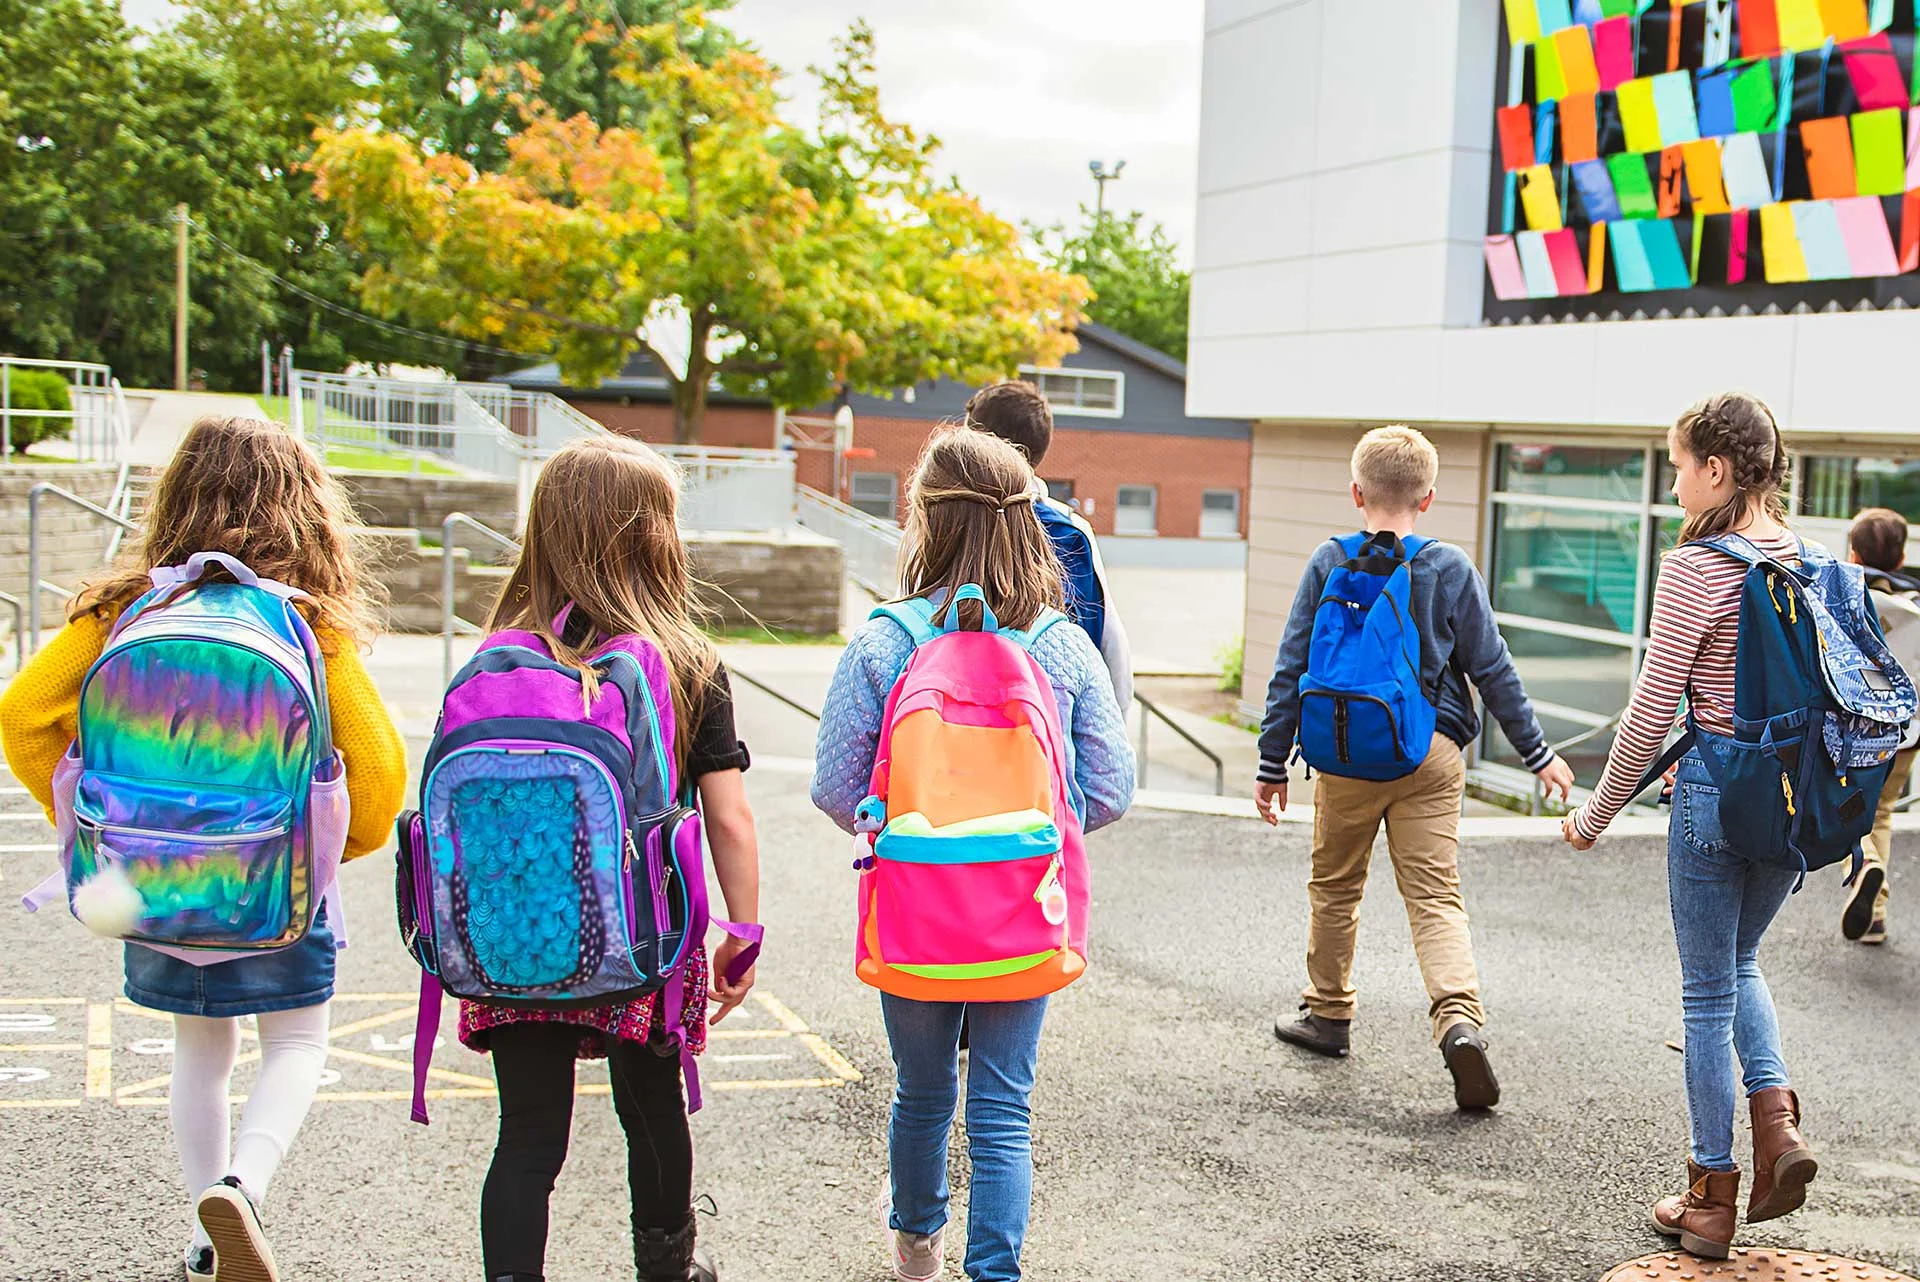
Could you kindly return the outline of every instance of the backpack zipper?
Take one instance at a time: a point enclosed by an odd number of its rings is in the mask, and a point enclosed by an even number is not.
[[[1790,819],[1796,816],[1794,794],[1790,778],[1784,771],[1781,775],[1781,785],[1786,804],[1787,814]]]
[[[1335,700],[1334,713],[1334,733],[1337,759],[1343,764],[1350,764],[1349,739],[1349,710],[1347,700],[1343,698]]]

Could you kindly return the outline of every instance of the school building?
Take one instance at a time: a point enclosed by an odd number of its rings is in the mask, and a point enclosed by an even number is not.
[[[1245,419],[1189,414],[1185,368],[1181,362],[1103,326],[1087,323],[1078,329],[1079,348],[1054,369],[1022,368],[1018,376],[1037,383],[1055,416],[1055,439],[1039,470],[1052,494],[1075,504],[1100,534],[1234,540],[1244,538],[1250,431]],[[712,393],[702,443],[714,447],[792,448],[799,481],[883,519],[899,519],[911,471],[928,436],[941,423],[960,421],[972,387],[953,380],[935,380],[886,396],[849,395],[844,402],[854,415],[851,439],[836,435],[833,422],[839,403],[789,417],[764,401]],[[621,373],[590,389],[565,387],[554,364],[534,366],[496,379],[522,389],[554,392],[611,429],[654,442],[671,441],[672,417],[665,380],[647,353],[635,353]]]
[[[1770,402],[1796,456],[1792,497],[1800,528],[1843,552],[1846,521],[1863,505],[1891,506],[1920,521],[1920,399],[1913,391],[1920,316],[1920,162],[1889,166],[1886,134],[1914,156],[1914,4],[1800,7],[1792,30],[1770,20],[1789,7],[1716,0],[1652,8],[1604,0],[1208,0],[1188,406],[1195,415],[1253,419],[1244,700],[1257,708],[1304,562],[1327,534],[1353,528],[1346,458],[1365,427],[1404,420],[1428,432],[1442,455],[1437,500],[1422,530],[1468,547],[1485,574],[1501,626],[1553,741],[1597,732],[1569,755],[1590,785],[1641,657],[1651,586],[1683,515],[1672,503],[1664,433],[1687,404],[1721,389],[1745,388]],[[1483,779],[1514,760],[1495,730],[1478,747]],[[1851,169],[1832,162],[1831,144],[1859,140]]]

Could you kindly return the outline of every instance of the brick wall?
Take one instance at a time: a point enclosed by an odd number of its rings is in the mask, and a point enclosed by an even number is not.
[[[765,406],[709,405],[705,417],[701,444],[718,447],[767,449],[777,447],[775,414]],[[660,403],[610,401],[584,398],[568,401],[576,409],[614,431],[655,444],[671,443],[673,436],[672,406]]]
[[[1202,491],[1211,489],[1232,490],[1240,495],[1240,532],[1245,535],[1250,444],[1247,440],[1099,431],[1057,424],[1052,445],[1038,470],[1043,479],[1072,482],[1075,499],[1092,502],[1091,523],[1099,534],[1112,534],[1116,491],[1120,485],[1155,485],[1158,490],[1157,533],[1168,537],[1195,537],[1199,535]],[[907,482],[927,438],[940,424],[920,420],[864,417],[855,421],[854,447],[875,450],[875,457],[848,460],[846,472],[890,472],[898,478],[898,495],[904,504]],[[804,456],[801,462],[801,483],[823,487],[829,465],[823,454],[819,465]]]
[[[104,507],[110,498],[118,469],[105,465],[0,464],[0,590],[28,602],[29,490],[36,484],[47,481]],[[43,498],[41,505],[41,578],[71,590],[103,569],[105,551],[113,527],[105,521],[57,499]],[[64,618],[64,604],[50,592],[41,601],[43,630]],[[11,631],[11,611],[0,611],[0,630]]]

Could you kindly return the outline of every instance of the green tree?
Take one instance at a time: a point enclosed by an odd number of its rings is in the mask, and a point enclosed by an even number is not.
[[[1082,226],[1070,233],[1058,226],[1036,233],[1045,260],[1057,270],[1085,277],[1094,294],[1086,310],[1089,318],[1182,361],[1186,359],[1191,273],[1179,266],[1176,246],[1159,224],[1147,224],[1143,212],[1100,215],[1081,206]]]
[[[642,341],[665,367],[673,395],[677,440],[698,440],[710,387],[766,395],[782,406],[815,405],[843,387],[881,392],[940,375],[977,380],[1007,375],[1024,362],[1050,363],[1071,349],[1085,282],[1028,260],[1016,230],[931,169],[938,144],[883,116],[873,84],[872,33],[856,25],[831,68],[815,69],[825,99],[822,130],[812,135],[779,119],[772,67],[739,46],[704,62],[705,20],[691,10],[670,21],[609,34],[617,77],[649,106],[635,125],[607,124],[528,103],[526,123],[506,136],[502,169],[487,173],[461,155],[429,152],[389,131],[351,130],[327,136],[314,159],[320,193],[341,211],[345,235],[387,261],[364,279],[368,304],[493,343],[555,350],[568,381],[589,385],[616,370]]]
[[[257,227],[272,199],[269,157],[238,98],[228,67],[209,63],[164,35],[138,44],[109,0],[0,0],[0,169],[0,349],[26,355],[106,361],[127,384],[167,385],[172,366],[174,204],[187,201],[200,217],[229,228]],[[194,338],[193,362],[217,385],[231,385],[257,366],[257,338],[274,313],[268,283],[236,262],[200,255],[193,280],[190,321]]]

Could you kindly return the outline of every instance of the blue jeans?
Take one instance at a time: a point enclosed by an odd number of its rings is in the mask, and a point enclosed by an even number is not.
[[[965,1119],[972,1167],[965,1274],[973,1282],[1016,1282],[1021,1277],[1020,1255],[1029,1218],[1032,1180],[1030,1098],[1047,998],[1001,1003],[930,1003],[882,994],[882,1006],[897,1076],[890,1131],[891,1228],[928,1235],[946,1224],[949,1193],[947,1174],[948,1137],[958,1098],[958,1042],[963,1016],[968,1024],[970,1055]]]
[[[1694,1163],[1713,1171],[1735,1170],[1732,1149],[1736,1101],[1733,1059],[1736,1052],[1744,1075],[1745,1093],[1789,1085],[1772,997],[1756,960],[1761,939],[1800,877],[1796,870],[1757,865],[1727,843],[1718,812],[1720,795],[1697,754],[1690,753],[1680,765],[1669,832],[1669,891],[1682,977],[1685,1073]]]

